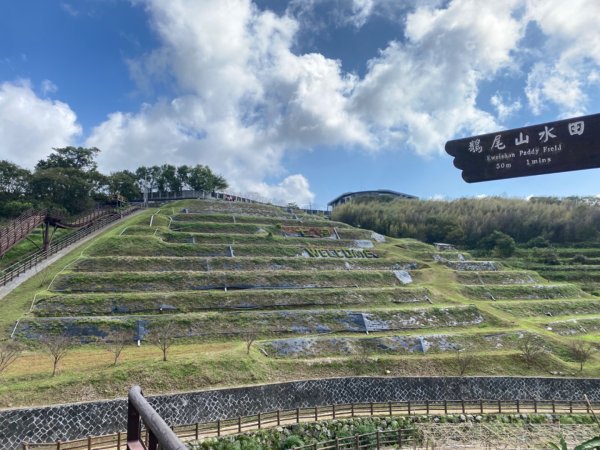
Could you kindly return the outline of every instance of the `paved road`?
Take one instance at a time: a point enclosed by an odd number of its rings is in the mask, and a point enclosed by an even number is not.
[[[4,298],[7,295],[14,289],[27,280],[38,273],[45,268],[78,247],[104,232],[111,227],[119,224],[126,220],[139,214],[145,210],[142,209],[114,222],[112,222],[105,227],[89,235],[77,242],[53,255],[53,256],[43,261],[33,268],[25,272],[4,286],[0,288],[0,299]]]

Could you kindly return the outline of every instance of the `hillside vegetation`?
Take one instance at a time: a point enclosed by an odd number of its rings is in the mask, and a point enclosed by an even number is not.
[[[547,280],[536,267],[517,267],[518,259],[477,260],[468,253],[434,246],[410,238],[396,239],[335,221],[269,205],[208,200],[181,201],[146,211],[119,224],[29,280],[0,302],[0,325],[6,336],[11,334],[28,350],[1,374],[0,405],[4,406],[122,396],[131,383],[141,383],[147,394],[219,386],[332,376],[363,375],[574,375],[597,376],[599,365],[594,351],[582,362],[574,347],[596,348],[600,326],[600,299],[581,289],[580,280]],[[59,363],[56,377],[46,344],[63,338],[69,343],[67,354]],[[111,351],[124,336],[125,348],[120,356]]]
[[[522,244],[530,243],[535,246],[541,243],[566,244],[595,242],[598,247],[600,232],[600,201],[596,198],[576,198],[558,199],[554,198],[508,199],[491,197],[478,199],[460,199],[452,201],[418,200],[404,200],[400,199],[386,201],[367,199],[353,201],[336,208],[333,214],[334,219],[356,226],[373,230],[392,237],[411,238],[431,243],[436,242],[446,242],[473,248],[486,248],[485,238],[489,236],[495,231],[500,231]]]

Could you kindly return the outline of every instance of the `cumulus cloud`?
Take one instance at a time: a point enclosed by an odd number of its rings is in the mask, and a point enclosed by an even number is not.
[[[600,32],[595,23],[600,11],[600,3],[594,0],[575,0],[568,2],[557,0],[528,0],[526,16],[528,21],[536,25],[545,36],[546,41],[542,49],[540,61],[534,64],[528,76],[526,94],[532,111],[539,115],[547,106],[558,106],[564,115],[575,115],[585,113],[589,99],[586,93],[586,89],[597,83],[597,73],[600,62]]]
[[[81,132],[81,128],[77,121],[77,117],[68,105],[62,102],[38,97],[27,80],[14,83],[7,82],[0,84],[0,159],[7,159],[25,167],[31,168],[41,159],[51,153],[51,148],[70,146]]]
[[[522,108],[521,100],[516,100],[510,103],[510,100],[506,101],[500,93],[496,92],[490,99],[490,102],[495,109],[500,120],[504,120],[511,116]]]

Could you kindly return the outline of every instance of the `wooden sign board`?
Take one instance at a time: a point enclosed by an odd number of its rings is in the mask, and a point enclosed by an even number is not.
[[[468,183],[560,172],[600,167],[600,114],[586,116],[471,137],[463,139],[448,141],[445,146],[446,152],[454,157],[454,166],[463,170],[462,177]]]

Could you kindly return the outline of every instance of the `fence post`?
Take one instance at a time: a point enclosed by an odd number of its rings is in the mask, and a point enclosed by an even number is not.
[[[556,400],[552,399],[552,412],[554,413],[556,412],[555,401]]]
[[[352,403],[351,406],[351,416],[353,419],[355,415],[354,412],[354,403]]]
[[[299,408],[296,408],[296,420],[298,424],[300,420],[300,413]]]
[[[336,437],[335,440],[335,449],[338,450],[339,450],[339,437]]]
[[[220,437],[221,435],[221,421],[219,418],[217,421],[217,437]]]
[[[87,446],[88,450],[91,450],[92,448],[92,438],[93,437],[89,436],[87,438]]]
[[[429,402],[429,400],[426,400],[426,415],[429,415],[430,411]]]
[[[61,442],[62,441],[58,440],[56,442],[56,449],[59,450],[61,449]]]
[[[409,399],[407,406],[408,415],[411,415],[411,402]]]
[[[389,415],[391,416],[393,415],[392,408],[392,402],[390,402],[392,401],[388,402],[389,410]]]
[[[279,427],[280,423],[280,410],[277,410],[277,424]]]
[[[355,437],[355,449],[358,450],[360,449],[360,438],[358,434],[356,434]]]
[[[569,401],[569,411],[572,415],[573,411],[573,402],[571,401]]]
[[[516,401],[517,411],[517,413],[520,413],[520,401],[518,398]]]
[[[260,411],[258,414],[258,429],[260,430],[262,426],[261,415]]]
[[[241,417],[242,416],[238,417],[238,432],[241,433],[242,431]]]
[[[373,402],[370,402],[370,415],[373,416],[374,414],[374,407]]]
[[[318,406],[315,406],[314,409],[314,417],[315,421],[318,421]]]
[[[498,412],[501,413],[502,413],[502,407],[501,400],[498,400]]]
[[[198,440],[199,438],[199,424],[200,423],[196,422],[195,427],[195,439]]]
[[[336,404],[333,404],[332,414],[332,418],[335,419],[336,419]]]
[[[380,448],[380,430],[377,430],[376,433],[376,446],[377,450],[381,449]]]
[[[398,445],[401,450],[402,447],[402,429],[398,429]]]
[[[446,416],[448,413],[448,407],[447,400],[444,400],[444,412]]]
[[[465,403],[464,399],[461,399],[462,412],[464,416],[465,413]]]
[[[120,430],[117,434],[117,450],[120,450],[121,446],[121,434]]]

